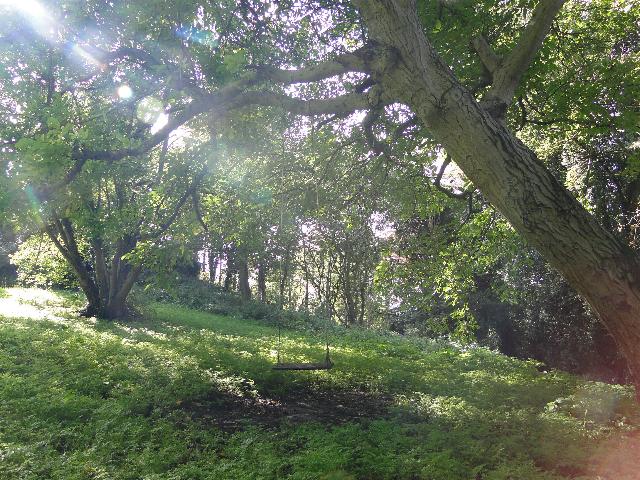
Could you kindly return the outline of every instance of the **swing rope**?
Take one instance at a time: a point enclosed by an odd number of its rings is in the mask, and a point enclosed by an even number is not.
[[[327,370],[333,368],[333,363],[330,358],[329,341],[328,328],[325,324],[325,339],[326,349],[324,361],[321,363],[285,363],[281,361],[280,351],[282,347],[281,330],[281,315],[278,318],[278,341],[276,351],[277,358],[272,370]],[[279,300],[279,306],[281,310],[283,306],[284,285],[286,281],[284,273],[284,257],[280,263],[280,271],[281,293]],[[284,204],[281,199],[280,208],[280,223],[278,233],[280,240],[279,244],[282,244],[283,234],[283,230]],[[284,173],[282,170],[281,175],[281,193],[284,192]],[[312,141],[315,145],[315,124],[312,127]],[[316,188],[316,208],[319,208],[318,192]],[[283,157],[284,159],[285,147],[283,140]]]

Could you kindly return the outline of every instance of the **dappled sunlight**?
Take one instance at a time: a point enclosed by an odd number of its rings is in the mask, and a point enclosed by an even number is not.
[[[640,337],[640,125],[637,118],[640,0],[541,0],[480,4],[451,0],[433,2],[244,0],[239,2],[0,0],[0,285],[44,286],[59,290],[0,288],[0,478],[104,479],[489,480],[640,479],[640,358],[633,340]]]
[[[127,325],[122,323],[118,323],[113,326],[124,333],[123,334],[129,335],[133,338],[130,340],[138,340],[142,341],[150,339],[161,340],[167,340],[168,338],[167,334],[148,327],[134,326]]]
[[[20,318],[35,320],[64,321],[63,315],[69,311],[64,306],[64,298],[54,292],[40,289],[10,288],[4,289],[6,296],[0,296],[0,316]]]

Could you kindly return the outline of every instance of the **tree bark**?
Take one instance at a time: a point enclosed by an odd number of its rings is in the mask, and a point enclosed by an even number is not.
[[[226,257],[226,269],[224,282],[223,287],[225,292],[230,292],[232,287],[234,275],[236,270],[235,261],[235,249],[232,245],[228,251]]]
[[[259,296],[261,302],[266,303],[267,301],[266,278],[266,265],[262,261],[258,266],[258,277],[257,279]]]
[[[634,252],[611,232],[604,229],[555,178],[530,149],[517,139],[500,121],[493,118],[457,80],[425,37],[413,4],[409,1],[378,0],[357,2],[364,16],[373,39],[392,48],[398,54],[394,62],[381,67],[376,75],[386,92],[412,108],[437,141],[441,143],[468,177],[509,221],[515,229],[549,261],[589,303],[613,337],[628,360],[637,394],[640,400],[640,263]]]
[[[248,263],[246,259],[243,258],[238,260],[237,264],[238,266],[238,275],[239,291],[243,300],[249,300],[251,297],[251,291],[249,283],[249,274]]]

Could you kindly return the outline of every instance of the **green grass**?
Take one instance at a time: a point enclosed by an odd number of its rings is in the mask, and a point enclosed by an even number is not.
[[[165,304],[148,305],[144,319],[120,324],[79,318],[73,313],[80,303],[79,297],[30,289],[4,289],[0,299],[0,478],[5,479],[462,479],[516,479],[593,478],[600,472],[617,479],[638,478],[631,459],[604,461],[632,440],[640,418],[628,388],[586,382],[559,372],[539,373],[534,362],[517,361],[484,349],[467,349],[356,330],[332,334],[334,370],[313,372],[272,372],[278,331],[256,321],[212,315]],[[283,330],[282,352],[286,361],[321,360],[324,354],[322,335]]]

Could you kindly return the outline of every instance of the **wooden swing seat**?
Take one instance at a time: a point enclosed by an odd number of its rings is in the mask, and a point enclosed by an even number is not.
[[[299,371],[322,370],[330,370],[333,366],[333,362],[329,361],[330,362],[312,363],[279,363],[275,364],[272,368],[274,370],[295,370]]]

